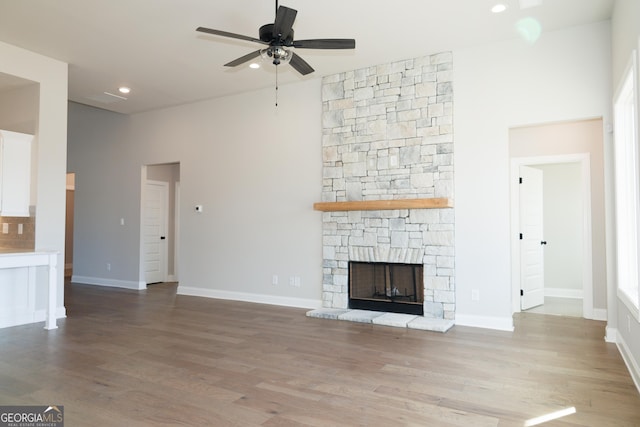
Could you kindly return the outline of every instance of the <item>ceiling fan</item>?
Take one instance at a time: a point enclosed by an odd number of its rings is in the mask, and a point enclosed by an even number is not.
[[[271,60],[276,66],[287,62],[302,75],[306,75],[315,71],[307,62],[289,48],[322,49],[355,49],[355,39],[322,39],[294,40],[294,34],[293,25],[297,14],[296,10],[283,6],[278,6],[278,0],[276,0],[276,14],[274,23],[265,24],[259,28],[259,39],[253,37],[202,27],[198,27],[195,31],[231,38],[249,41],[268,46],[238,58],[224,65],[228,67],[235,67],[259,56]]]

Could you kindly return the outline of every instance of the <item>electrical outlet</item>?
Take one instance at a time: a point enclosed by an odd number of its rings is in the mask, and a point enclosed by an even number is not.
[[[111,271],[111,263],[107,263],[106,265],[106,269],[107,271]]]
[[[301,278],[299,276],[295,276],[294,279],[294,286],[299,288],[301,285]]]
[[[272,285],[278,285],[279,279],[278,275],[275,275],[275,273],[272,277]]]
[[[479,301],[480,299],[480,293],[478,289],[473,289],[471,295],[471,300],[474,301]]]
[[[289,285],[293,287],[295,287],[295,278],[294,276],[290,276],[289,279]]]

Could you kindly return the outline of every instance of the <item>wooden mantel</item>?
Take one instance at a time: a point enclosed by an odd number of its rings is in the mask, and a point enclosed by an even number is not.
[[[448,198],[415,198],[412,199],[378,200],[356,201],[328,202],[322,202],[314,203],[313,209],[326,212],[345,211],[370,210],[386,210],[409,209],[422,209],[445,208],[453,208],[453,201]]]

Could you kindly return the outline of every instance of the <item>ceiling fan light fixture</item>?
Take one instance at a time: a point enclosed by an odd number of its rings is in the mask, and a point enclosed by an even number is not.
[[[132,90],[128,87],[124,86],[120,87],[119,87],[118,91],[123,94],[129,94],[131,91]]]
[[[254,69],[258,69],[260,68],[260,64],[258,63],[254,62],[249,65],[249,68]]]
[[[260,55],[263,60],[269,61],[276,65],[287,63],[291,61],[292,55],[290,51],[281,46],[271,46],[261,50]]]

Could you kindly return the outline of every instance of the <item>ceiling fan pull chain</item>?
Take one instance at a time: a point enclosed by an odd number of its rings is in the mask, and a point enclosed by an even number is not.
[[[278,66],[276,64],[276,77],[275,94],[275,105],[277,108],[278,104]]]

